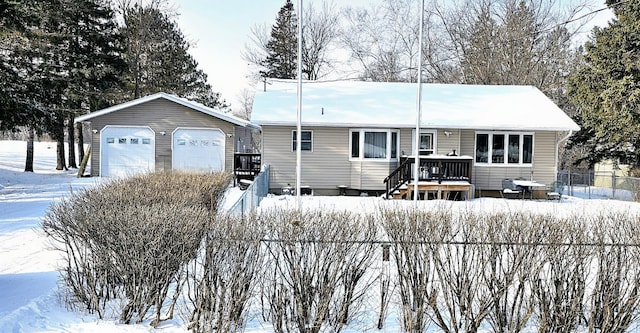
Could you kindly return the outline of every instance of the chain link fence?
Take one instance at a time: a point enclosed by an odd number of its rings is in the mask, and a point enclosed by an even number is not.
[[[595,171],[591,170],[578,172],[574,171],[563,170],[558,172],[557,179],[565,184],[565,195],[574,196],[592,199],[612,199],[630,201],[640,201],[640,178],[625,176],[614,171]]]

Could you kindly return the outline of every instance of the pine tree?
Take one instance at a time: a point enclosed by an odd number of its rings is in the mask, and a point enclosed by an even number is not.
[[[276,22],[271,31],[271,37],[267,44],[267,56],[263,64],[266,69],[260,73],[265,77],[287,79],[292,79],[296,78],[297,64],[297,20],[291,0],[287,0],[285,5],[279,11]]]
[[[78,115],[86,112],[102,100],[110,100],[110,91],[120,86],[120,77],[125,65],[120,56],[120,39],[115,22],[114,13],[108,3],[103,0],[53,0],[48,2],[42,27],[48,34],[47,42],[39,52],[42,56],[42,69],[50,85],[44,97],[51,115],[46,119],[46,129],[58,144],[58,155],[56,169],[61,170],[70,167],[77,167],[75,157],[75,130],[73,119]],[[66,133],[69,143],[68,166],[65,160],[64,143]]]
[[[188,52],[190,45],[177,25],[170,16],[159,8],[151,5],[147,6],[134,5],[123,9],[124,25],[122,29],[125,38],[126,50],[124,56],[128,66],[128,72],[126,76],[129,98],[137,98],[159,92],[164,92],[176,95],[196,101],[211,107],[227,107],[226,103],[211,87],[207,82],[207,75],[198,67],[198,63]]]
[[[606,28],[594,28],[593,39],[585,45],[584,66],[569,81],[569,94],[580,110],[576,118],[582,127],[581,133],[574,138],[572,143],[588,145],[590,149],[589,155],[582,158],[592,164],[606,158],[612,158],[622,163],[627,163],[636,168],[640,168],[640,2],[634,1],[620,2],[608,0],[607,4],[611,6],[616,16]]]

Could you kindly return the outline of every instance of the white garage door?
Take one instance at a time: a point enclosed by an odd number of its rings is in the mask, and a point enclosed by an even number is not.
[[[172,155],[172,161],[173,169],[179,170],[198,171],[202,171],[207,172],[224,170],[225,160],[225,134],[219,129],[179,128],[173,132]]]
[[[149,127],[109,126],[105,126],[101,132],[101,176],[110,177],[127,176],[142,172],[155,171],[155,134]]]

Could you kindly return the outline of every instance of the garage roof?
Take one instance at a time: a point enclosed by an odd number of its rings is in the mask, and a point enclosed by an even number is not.
[[[150,95],[94,112],[75,118],[75,122],[84,122],[100,116],[141,104],[161,98],[165,99],[206,114],[229,122],[242,127],[259,128],[259,126],[241,118],[225,113],[219,111],[197,102],[192,101],[162,92]]]

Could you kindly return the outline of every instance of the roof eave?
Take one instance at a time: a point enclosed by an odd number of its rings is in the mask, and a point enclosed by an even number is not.
[[[88,121],[94,118],[114,112],[134,106],[149,102],[157,99],[162,98],[209,115],[221,119],[239,126],[251,128],[260,130],[260,126],[246,120],[219,112],[203,105],[197,104],[170,94],[161,92],[150,95],[130,101],[97,111],[73,119],[75,123]]]
[[[455,124],[422,124],[420,128],[439,129],[457,129],[474,130],[497,131],[554,131],[558,132],[565,131],[577,131],[581,128],[568,126],[566,127],[559,126],[541,127],[524,127],[476,126],[462,126]],[[314,127],[327,127],[370,128],[415,128],[415,124],[404,123],[402,124],[373,124],[351,123],[332,123],[310,122],[303,122],[301,126]],[[285,121],[263,121],[257,120],[254,122],[262,126],[297,126],[297,122]]]

